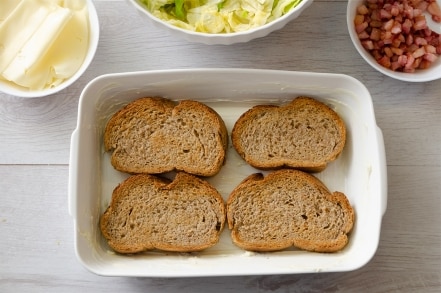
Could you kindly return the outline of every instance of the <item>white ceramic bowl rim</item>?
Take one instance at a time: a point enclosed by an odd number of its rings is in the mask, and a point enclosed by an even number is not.
[[[350,37],[355,47],[363,59],[371,66],[378,71],[382,73],[387,76],[391,77],[398,80],[410,82],[426,82],[436,80],[441,78],[441,56],[438,59],[430,68],[422,70],[417,70],[416,72],[412,73],[399,72],[388,69],[378,64],[374,57],[363,47],[359,38],[357,34],[353,22],[355,17],[356,7],[364,0],[349,0],[347,7],[347,24]]]
[[[285,14],[271,22],[265,24],[261,26],[253,28],[249,30],[237,32],[216,34],[193,31],[178,27],[162,20],[155,16],[138,0],[128,0],[138,11],[148,16],[153,23],[164,26],[172,31],[181,33],[184,36],[193,41],[209,44],[230,44],[238,42],[245,42],[255,38],[262,37],[273,31],[281,28],[294,17],[309,6],[314,0],[303,0],[295,7]]]
[[[190,34],[197,35],[201,35],[209,38],[212,37],[217,37],[226,38],[230,37],[234,35],[245,35],[272,25],[272,24],[277,23],[282,21],[295,11],[300,9],[309,1],[305,0],[302,0],[297,6],[290,10],[285,14],[271,22],[258,27],[253,28],[249,30],[229,33],[215,34],[200,32],[188,30],[173,25],[169,23],[163,21],[157,17],[153,15],[150,11],[137,0],[128,0],[131,2],[139,9],[145,12],[151,16],[151,18],[165,25],[170,28],[184,32]]]
[[[25,89],[19,87],[15,87],[0,80],[0,91],[14,96],[26,98],[34,98],[46,96],[51,95],[60,91],[66,88],[74,83],[86,70],[89,66],[93,59],[95,55],[99,40],[99,21],[96,9],[93,3],[93,0],[87,0],[89,19],[89,25],[90,29],[89,34],[89,45],[88,52],[83,63],[76,73],[68,79],[57,86],[53,88],[45,89],[37,91],[28,91]]]

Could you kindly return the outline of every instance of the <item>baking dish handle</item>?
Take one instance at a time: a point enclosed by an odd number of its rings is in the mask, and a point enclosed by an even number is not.
[[[70,151],[69,168],[68,194],[68,210],[70,215],[73,216],[75,215],[74,211],[76,210],[76,197],[78,184],[78,180],[77,168],[73,167],[77,165],[75,161],[79,159],[78,148],[74,146],[78,146],[78,131],[79,130],[75,129],[71,137]]]
[[[378,126],[376,132],[379,158],[378,162],[379,164],[378,168],[379,172],[379,181],[377,182],[380,182],[381,186],[379,186],[381,194],[381,210],[383,217],[385,213],[387,208],[388,187],[387,172],[387,168],[385,148],[383,135],[381,130]]]

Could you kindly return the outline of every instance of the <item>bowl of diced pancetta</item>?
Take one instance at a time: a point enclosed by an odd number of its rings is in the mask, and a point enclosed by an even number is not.
[[[347,6],[347,20],[348,30],[355,47],[364,60],[374,68],[385,75],[399,80],[411,82],[423,82],[441,79],[441,0],[403,0],[399,1],[393,0],[350,0]]]

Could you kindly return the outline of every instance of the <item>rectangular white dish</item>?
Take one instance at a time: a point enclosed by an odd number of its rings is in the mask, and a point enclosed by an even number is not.
[[[371,97],[364,85],[357,80],[346,75],[251,69],[186,69],[109,74],[97,77],[86,86],[80,97],[77,126],[72,135],[69,177],[69,211],[74,220],[76,254],[80,262],[89,270],[97,274],[106,276],[171,277],[283,274],[350,271],[360,268],[372,258],[377,249],[380,235],[382,218],[386,210],[387,194],[386,162],[382,132],[377,126]],[[236,119],[254,104],[281,104],[299,95],[313,97],[331,106],[345,121],[347,128],[347,143],[341,155],[322,172],[315,175],[325,183],[331,191],[340,191],[345,193],[355,210],[356,217],[355,226],[349,237],[349,244],[341,252],[329,254],[302,251],[293,248],[278,252],[262,253],[246,252],[232,244],[228,227],[224,230],[219,243],[210,249],[196,253],[175,253],[149,252],[131,256],[115,254],[107,245],[99,230],[99,218],[109,203],[113,189],[129,175],[113,170],[108,154],[104,152],[102,136],[105,125],[110,116],[130,101],[143,96],[161,96],[175,100],[190,99],[202,101],[217,111],[224,120],[230,133]],[[208,179],[226,199],[232,189],[251,173],[259,171],[248,166],[236,153],[230,143],[226,163],[218,175]]]

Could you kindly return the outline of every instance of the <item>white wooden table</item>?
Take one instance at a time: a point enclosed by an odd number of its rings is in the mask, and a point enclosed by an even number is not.
[[[0,292],[223,292],[227,291],[250,292],[441,292],[441,80],[415,84],[393,80],[375,71],[358,55],[349,38],[345,20],[346,1],[317,0],[298,18],[283,29],[263,38],[245,44],[211,46],[196,44],[173,38],[144,20],[123,0],[95,0],[101,24],[101,37],[96,57],[87,72],[73,85],[58,94],[38,99],[26,99],[0,94]],[[75,257],[73,239],[73,224],[67,209],[67,191],[70,136],[76,125],[78,100],[83,87],[93,78],[104,73],[160,69],[191,68],[230,67],[342,73],[355,77],[366,85],[373,98],[377,121],[384,134],[389,181],[388,208],[384,218],[379,247],[375,257],[364,267],[356,271],[345,273],[328,273],[304,275],[261,276],[183,279],[119,278],[97,276],[84,269]]]

